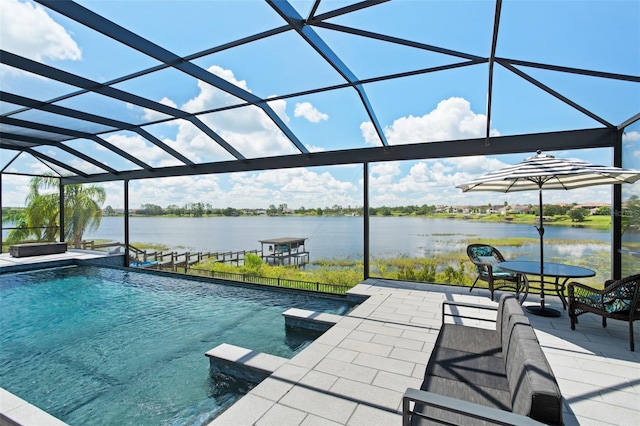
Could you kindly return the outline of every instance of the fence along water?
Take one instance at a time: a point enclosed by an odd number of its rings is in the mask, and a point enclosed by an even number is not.
[[[192,267],[196,264],[206,259],[214,258],[216,262],[229,263],[239,266],[244,263],[245,254],[254,254],[262,257],[262,250],[257,250],[217,253],[208,252],[204,253],[200,252],[195,253],[187,252],[182,253],[172,252],[166,253],[155,251],[149,252],[130,246],[130,266],[154,269],[224,280],[300,290],[343,295],[349,290],[352,286],[289,279],[277,277],[266,277],[249,274],[222,272]],[[95,244],[95,241],[83,241],[83,249],[96,250],[107,248],[111,253],[117,248],[125,247],[120,243]]]

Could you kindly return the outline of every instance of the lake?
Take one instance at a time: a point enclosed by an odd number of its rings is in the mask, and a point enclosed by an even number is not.
[[[260,240],[285,237],[296,237],[307,238],[306,245],[312,260],[332,258],[362,259],[364,251],[363,244],[363,217],[309,216],[243,216],[237,217],[168,218],[160,217],[130,217],[130,243],[162,244],[168,246],[170,251],[215,252],[261,249]],[[500,249],[506,257],[529,258],[536,261],[539,257],[538,233],[534,225],[434,218],[396,217],[371,217],[370,222],[370,249],[372,257],[385,258],[402,256],[421,257],[453,251],[464,251],[470,238],[532,238],[532,242],[521,247],[508,246]],[[570,258],[579,258],[597,252],[608,252],[610,248],[610,232],[606,231],[562,226],[545,226],[545,240],[571,240],[572,244],[545,244],[545,260],[560,258],[570,262]],[[124,242],[124,217],[104,217],[98,230],[85,233],[85,240],[102,239]]]

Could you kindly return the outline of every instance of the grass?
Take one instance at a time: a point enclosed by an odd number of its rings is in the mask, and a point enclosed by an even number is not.
[[[583,221],[579,222],[572,221],[568,215],[556,215],[549,217],[545,216],[544,226],[565,226],[583,228],[589,228],[603,230],[609,230],[611,226],[611,217],[602,215],[590,215],[585,217]],[[454,214],[440,214],[435,217],[444,217],[458,219],[466,218],[471,220],[475,220],[487,222],[505,222],[505,215],[496,214],[482,215],[475,214],[467,215],[458,213]],[[515,215],[507,215],[512,223],[527,224],[534,225],[538,223],[538,216],[534,214],[519,214]]]
[[[415,257],[403,255],[392,258],[373,258],[370,262],[370,276],[387,279],[471,286],[477,275],[475,269],[464,251],[453,250],[422,257]],[[259,257],[242,266],[237,266],[206,260],[194,267],[198,268],[225,272],[295,280],[354,286],[362,282],[364,275],[364,261],[356,259],[316,259],[308,269],[286,266],[271,266],[263,263]],[[598,287],[610,276],[611,261],[609,252],[596,250],[591,256],[573,259],[573,264],[596,271],[596,276],[579,280],[585,284]],[[521,247],[528,244],[538,244],[538,238],[509,238],[492,240],[482,239],[482,242],[503,248],[512,247]],[[566,246],[571,248],[578,244],[608,244],[601,241],[547,240],[546,243]],[[549,262],[565,263],[566,259],[560,257],[545,259]],[[465,243],[479,242],[479,239],[469,238]],[[486,283],[480,282],[477,287],[486,287]],[[533,276],[529,278],[533,281],[538,277]]]
[[[167,251],[169,250],[169,246],[163,244],[151,243],[132,243],[131,246],[141,250],[152,250],[160,252],[161,251]]]

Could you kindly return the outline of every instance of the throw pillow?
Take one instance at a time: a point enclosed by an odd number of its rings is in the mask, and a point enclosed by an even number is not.
[[[492,256],[479,256],[478,259],[480,262],[489,264],[492,266],[492,270],[494,274],[496,273],[500,273],[507,272],[500,268],[498,262],[496,258]]]

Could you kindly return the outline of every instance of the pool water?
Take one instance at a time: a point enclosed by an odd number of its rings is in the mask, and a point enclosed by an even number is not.
[[[197,425],[206,423],[251,389],[252,385],[228,377],[211,375],[205,352],[224,342],[283,357],[291,357],[318,336],[285,330],[282,312],[291,307],[340,314],[348,312],[353,306],[342,300],[290,292],[267,290],[198,281],[117,269],[80,266],[0,276],[0,368],[1,386],[71,425]]]

